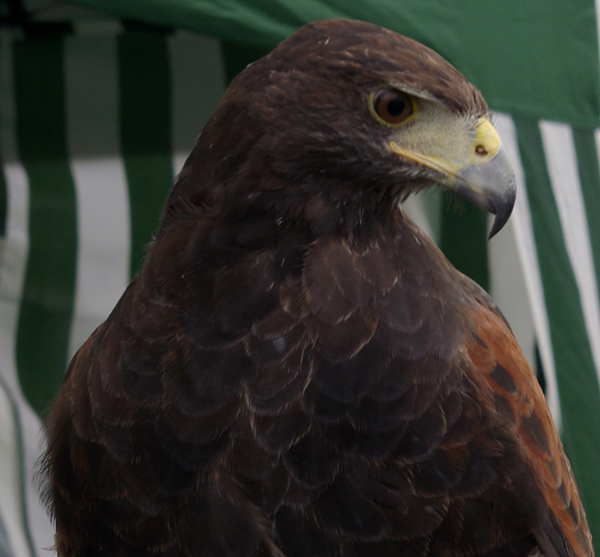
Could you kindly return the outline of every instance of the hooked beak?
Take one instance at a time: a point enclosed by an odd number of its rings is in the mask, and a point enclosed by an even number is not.
[[[504,150],[500,148],[495,156],[488,162],[478,165],[471,165],[458,172],[456,176],[457,180],[455,191],[460,195],[478,207],[495,215],[492,227],[488,235],[488,239],[492,238],[496,233],[500,231],[508,220],[512,212],[516,198],[516,189],[514,173]]]
[[[497,132],[487,118],[480,118],[477,123],[475,137],[469,142],[468,151],[457,160],[456,156],[446,158],[443,153],[426,153],[405,149],[393,140],[389,143],[391,152],[430,168],[442,175],[441,184],[451,189],[480,208],[495,215],[495,220],[487,238],[489,239],[502,229],[510,216],[516,199],[516,189],[514,172],[503,148]]]

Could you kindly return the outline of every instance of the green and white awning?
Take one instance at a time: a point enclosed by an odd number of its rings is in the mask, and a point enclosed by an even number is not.
[[[78,4],[100,8],[104,12],[74,12],[73,31],[65,34],[65,26],[39,26],[26,35],[17,29],[0,29],[0,423],[0,557],[43,556],[52,545],[52,531],[31,478],[41,445],[40,418],[59,388],[69,358],[111,310],[142,261],[144,250],[156,228],[160,209],[173,180],[230,79],[239,69],[304,23],[317,18],[344,16],[370,20],[414,37],[439,51],[480,87],[496,114],[496,123],[515,166],[520,196],[510,226],[488,244],[484,241],[488,217],[467,205],[458,216],[438,194],[420,196],[409,209],[456,263],[488,286],[511,322],[535,370],[542,369],[547,396],[580,485],[593,533],[600,539],[600,329],[598,278],[600,274],[600,80],[596,9],[593,2],[546,0],[543,11],[531,0],[483,3],[472,0],[379,0],[375,1],[267,0],[80,0]],[[133,19],[164,27],[153,30],[116,19]]]

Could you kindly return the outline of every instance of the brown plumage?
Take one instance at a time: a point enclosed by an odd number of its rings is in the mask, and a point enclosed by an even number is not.
[[[497,136],[487,121],[488,109],[479,92],[442,58],[418,43],[366,23],[337,20],[310,24],[242,73],[230,87],[187,162],[166,204],[158,234],[142,269],[111,314],[74,357],[49,423],[48,496],[57,527],[56,540],[59,556],[264,557],[521,556],[580,557],[593,555],[589,532],[574,481],[542,393],[502,315],[485,292],[453,268],[434,245],[403,213],[397,202],[412,192],[437,183],[455,190],[498,216],[494,232],[506,221],[514,200],[514,186]]]

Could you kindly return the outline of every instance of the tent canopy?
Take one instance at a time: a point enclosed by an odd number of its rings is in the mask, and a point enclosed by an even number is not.
[[[155,25],[189,30],[235,42],[272,48],[303,24],[319,19],[343,17],[366,20],[389,28],[423,42],[444,56],[479,87],[494,110],[567,123],[588,129],[600,126],[600,80],[595,6],[593,0],[545,0],[542,12],[538,2],[513,0],[499,2],[427,0],[358,0],[351,2],[344,0],[76,0],[77,4],[98,9],[119,18],[133,19]]]

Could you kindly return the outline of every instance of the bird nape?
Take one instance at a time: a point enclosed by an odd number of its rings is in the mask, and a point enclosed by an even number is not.
[[[508,220],[516,194],[513,175],[481,94],[443,58],[417,42],[371,24],[334,19],[306,25],[268,55],[247,68],[233,81],[186,163],[166,203],[158,234],[141,269],[110,315],[73,358],[48,426],[46,499],[56,522],[56,546],[60,557],[285,557],[592,556],[591,540],[577,488],[541,390],[500,311],[483,289],[454,269],[435,246],[403,213],[400,202],[413,192],[436,184],[455,191],[496,216],[493,234]]]

